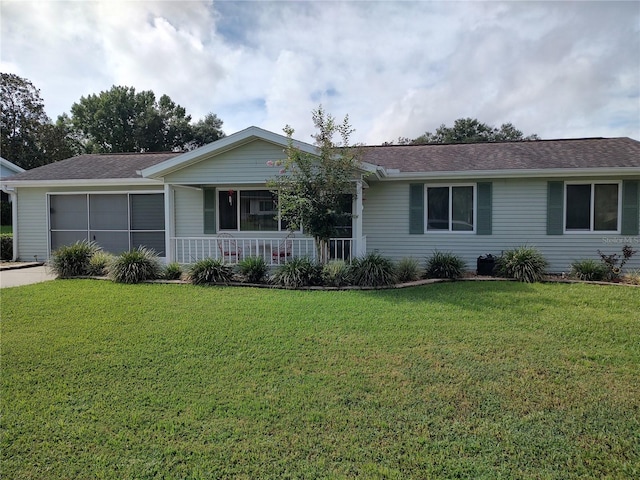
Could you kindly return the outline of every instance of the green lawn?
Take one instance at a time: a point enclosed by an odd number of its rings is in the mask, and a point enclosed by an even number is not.
[[[60,281],[2,290],[2,410],[1,473],[3,478],[39,479],[150,478],[368,478],[378,479],[477,478],[496,479],[639,478],[640,472],[640,289],[584,285],[459,282],[400,290],[324,292],[234,288],[202,288],[189,285],[124,285],[88,280]]]

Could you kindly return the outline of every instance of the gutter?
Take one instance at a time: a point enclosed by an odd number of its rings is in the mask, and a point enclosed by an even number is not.
[[[610,176],[618,177],[627,176],[640,176],[640,168],[636,167],[619,167],[617,168],[594,168],[574,169],[570,168],[558,169],[523,169],[501,170],[476,170],[454,171],[418,172],[400,172],[396,170],[387,170],[384,178],[379,178],[383,181],[390,181],[424,179],[441,179],[464,178],[484,179],[509,178],[551,178]]]

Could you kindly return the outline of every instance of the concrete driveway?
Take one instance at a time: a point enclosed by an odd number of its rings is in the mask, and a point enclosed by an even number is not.
[[[31,284],[43,282],[55,279],[57,277],[49,271],[49,268],[41,264],[23,265],[8,267],[0,267],[0,288],[6,288]]]

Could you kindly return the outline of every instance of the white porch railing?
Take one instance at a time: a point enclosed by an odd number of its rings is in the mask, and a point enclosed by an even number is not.
[[[262,256],[269,265],[274,266],[282,264],[295,257],[307,257],[315,260],[318,255],[313,238],[304,237],[274,238],[240,238],[223,235],[218,236],[202,237],[171,237],[170,254],[170,261],[185,264],[190,264],[206,258],[221,259],[227,263],[235,264],[245,258],[253,256]],[[325,258],[340,260],[350,262],[356,252],[353,251],[354,243],[352,238],[332,238],[329,243],[325,254]]]

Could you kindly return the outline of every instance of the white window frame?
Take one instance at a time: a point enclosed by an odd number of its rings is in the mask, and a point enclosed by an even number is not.
[[[477,183],[434,183],[430,184],[425,184],[424,189],[424,234],[466,234],[471,235],[476,234],[477,226]],[[454,187],[472,187],[473,191],[473,229],[465,231],[461,230],[452,230],[453,213],[452,204],[452,193]],[[448,229],[429,229],[428,226],[429,221],[428,202],[428,188],[444,188],[446,187],[449,191],[449,208]]]
[[[287,232],[287,229],[283,229],[280,214],[280,206],[278,205],[278,230],[241,230],[240,225],[240,214],[241,216],[240,207],[240,192],[245,191],[271,191],[265,187],[238,187],[230,186],[228,187],[216,187],[216,232],[223,232],[250,233],[258,234]],[[220,211],[219,192],[227,192],[232,189],[237,195],[236,209],[237,223],[237,229],[223,229],[220,225]]]
[[[564,183],[563,214],[563,232],[569,234],[621,234],[622,212],[622,181],[591,181],[568,181]],[[595,185],[618,185],[617,226],[617,230],[594,230],[595,212]],[[589,218],[590,224],[589,229],[567,229],[567,215],[568,211],[567,198],[567,185],[590,185],[591,189],[589,212]]]

